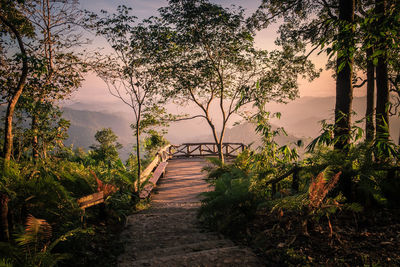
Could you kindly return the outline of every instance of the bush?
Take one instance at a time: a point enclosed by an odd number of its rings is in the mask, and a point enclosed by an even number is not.
[[[211,228],[233,236],[240,236],[246,228],[247,222],[251,220],[254,216],[258,206],[259,200],[251,189],[251,180],[244,171],[232,165],[230,167],[222,166],[210,173],[214,178],[217,173],[219,175],[214,182],[215,187],[214,191],[207,192],[203,193],[202,205],[199,212],[199,218],[207,225]]]

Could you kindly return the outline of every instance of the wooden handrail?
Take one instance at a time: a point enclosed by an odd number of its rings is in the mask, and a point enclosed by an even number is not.
[[[191,146],[202,145],[216,145],[216,143],[210,142],[201,142],[197,143],[183,143],[180,145],[179,146],[187,145]],[[223,143],[223,145],[245,145],[242,143],[235,143],[230,142],[226,143]]]
[[[218,156],[218,149],[216,143],[206,142],[201,143],[184,143],[180,145],[173,145],[169,148],[171,156],[176,158],[177,157],[195,157],[214,156]],[[222,151],[225,157],[236,157],[239,152],[243,152],[247,146],[242,143],[222,143]]]
[[[148,177],[158,165],[160,162],[164,162],[168,160],[171,156],[170,153],[170,149],[171,145],[169,144],[160,149],[156,154],[156,155],[152,162],[147,166],[145,170],[143,170],[141,175],[140,180],[141,183],[145,181]]]
[[[295,167],[293,168],[287,172],[280,176],[276,178],[269,180],[265,183],[266,185],[273,184],[277,183],[291,175],[291,174],[295,172],[296,168],[298,169],[298,167]]]

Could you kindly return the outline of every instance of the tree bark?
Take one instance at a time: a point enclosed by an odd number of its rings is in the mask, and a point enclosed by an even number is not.
[[[334,134],[337,141],[335,144],[335,148],[343,151],[350,142],[351,116],[353,93],[352,79],[353,65],[354,58],[350,50],[354,48],[354,30],[345,30],[346,25],[354,23],[355,0],[339,0],[339,19],[342,24],[339,26],[338,41],[341,46],[342,51],[344,55],[338,56],[337,61],[336,99],[335,114],[335,129]]]
[[[221,135],[220,137],[222,138],[218,138],[218,137],[215,126],[212,122],[209,116],[208,112],[205,113],[207,122],[209,125],[212,131],[214,140],[216,144],[217,147],[218,157],[221,161],[223,164],[224,162],[224,157],[222,147],[223,137],[223,133],[224,129],[222,129]]]
[[[389,112],[388,108],[389,100],[389,86],[388,71],[387,56],[386,52],[387,48],[385,37],[379,36],[380,40],[378,41],[377,48],[385,52],[378,56],[378,63],[376,69],[377,98],[376,103],[376,135],[377,139],[382,140],[389,140]],[[379,18],[377,22],[377,28],[381,23],[384,18],[386,10],[386,0],[376,0],[376,14]]]
[[[375,133],[374,118],[374,113],[375,91],[375,68],[372,60],[371,57],[373,53],[373,48],[369,48],[366,52],[367,60],[367,96],[366,119],[366,124],[365,128],[366,134],[366,140],[367,142],[371,142],[374,138]]]
[[[26,52],[25,47],[23,43],[22,38],[18,30],[4,17],[0,16],[0,21],[10,29],[15,36],[22,56],[22,62],[21,75],[18,82],[17,86],[11,96],[11,98],[8,104],[6,114],[5,127],[4,144],[3,149],[4,163],[6,167],[11,158],[13,139],[12,128],[12,124],[15,107],[21,95],[25,85],[28,73],[28,61]]]
[[[217,142],[218,156],[219,158],[222,163],[224,163],[223,145],[222,140],[219,140],[218,144]]]

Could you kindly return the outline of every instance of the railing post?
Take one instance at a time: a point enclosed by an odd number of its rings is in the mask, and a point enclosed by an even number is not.
[[[186,145],[187,147],[187,157],[191,156],[190,155],[190,145]]]
[[[293,174],[292,185],[292,191],[297,193],[299,189],[299,167],[296,165],[295,165]]]
[[[227,157],[229,154],[229,145],[227,144],[225,144],[225,150],[226,152],[225,153]],[[223,143],[223,145],[224,145],[224,144]]]
[[[200,155],[202,155],[202,143],[201,145],[200,143],[199,148]]]

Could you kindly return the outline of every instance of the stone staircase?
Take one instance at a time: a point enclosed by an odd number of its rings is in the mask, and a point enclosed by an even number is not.
[[[137,214],[131,215],[128,219],[126,227],[124,231],[121,235],[121,239],[125,244],[125,253],[121,255],[118,262],[118,266],[122,267],[133,266],[194,266],[264,266],[250,249],[235,245],[232,241],[225,239],[217,233],[209,232],[201,227],[196,220],[196,214],[199,203],[194,202],[184,203],[164,203],[153,203],[153,207],[148,210]]]
[[[238,246],[229,240],[216,233],[210,232],[200,226],[196,218],[197,210],[200,206],[199,194],[210,189],[209,185],[204,180],[202,169],[206,164],[205,160],[193,159],[185,160],[170,160],[167,166],[166,175],[161,179],[156,192],[152,194],[152,208],[128,217],[126,227],[121,235],[121,240],[125,245],[125,252],[118,258],[118,267],[137,266],[178,267],[180,266],[201,267],[228,266],[232,267],[239,266],[264,266],[250,249]]]

